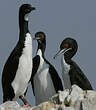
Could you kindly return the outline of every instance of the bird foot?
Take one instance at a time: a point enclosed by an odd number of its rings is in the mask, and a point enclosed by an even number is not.
[[[27,108],[31,108],[31,105],[29,104],[24,105],[26,104],[22,105],[22,107]]]

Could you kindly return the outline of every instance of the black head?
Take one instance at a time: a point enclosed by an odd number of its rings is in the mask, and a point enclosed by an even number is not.
[[[43,57],[44,57],[44,53],[46,48],[46,36],[44,32],[38,32],[35,34],[35,38],[34,36],[33,40],[37,40],[38,44],[38,49],[36,50],[41,49]]]
[[[27,17],[25,15],[29,14],[32,10],[35,10],[35,8],[30,5],[32,4],[25,4],[21,5],[21,6],[19,10],[19,15],[24,16],[22,17]]]
[[[44,32],[38,32],[35,34],[35,38],[33,38],[33,40],[37,40],[37,41],[39,44],[46,43],[46,36]]]
[[[60,51],[56,54],[54,58],[59,55],[59,54],[64,53],[65,58],[67,58],[71,59],[76,53],[78,48],[78,44],[77,44],[76,40],[75,40],[71,38],[67,38],[63,40],[60,46]]]

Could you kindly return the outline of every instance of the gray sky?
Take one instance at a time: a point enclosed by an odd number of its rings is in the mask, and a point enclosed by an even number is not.
[[[96,59],[95,61],[96,53],[96,45],[95,47],[96,41],[96,1],[94,0],[9,0],[0,0],[0,52],[0,72],[1,70],[0,78],[1,78],[3,67],[6,61],[12,50],[15,46],[17,42],[19,37],[18,18],[18,14],[19,6],[24,3],[31,3],[36,9],[38,9],[30,14],[30,18],[29,27],[33,38],[36,31],[42,31],[46,33],[47,37],[47,46],[45,56],[46,54],[46,59],[48,59],[55,67],[59,73],[60,75],[61,73],[61,65],[60,67],[61,62],[61,58],[60,56],[55,60],[54,61],[53,57],[59,49],[60,44],[64,38],[69,37],[71,37],[77,40],[79,46],[77,54],[75,55],[73,59],[80,67],[86,75],[90,81],[95,90],[96,88],[96,79],[95,81],[96,75],[95,71],[96,67]],[[27,94],[27,99],[30,101],[31,105],[34,105],[34,96],[33,98],[31,87],[30,87]],[[35,40],[33,43],[33,56],[35,55],[37,47],[37,43]],[[1,81],[0,84],[0,105],[2,102],[2,92]]]

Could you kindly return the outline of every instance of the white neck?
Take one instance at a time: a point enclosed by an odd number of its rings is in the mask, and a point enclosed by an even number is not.
[[[40,48],[39,50],[38,48],[37,55],[42,56],[42,52]]]
[[[24,45],[25,47],[23,50],[23,52],[24,54],[32,56],[32,39],[30,33],[27,33],[26,36]]]
[[[62,74],[64,85],[65,88],[67,89],[71,89],[71,85],[69,73],[70,67],[71,66],[67,64],[64,58],[64,55],[62,55],[61,62],[62,70]]]
[[[26,21],[29,21],[29,13],[27,13],[24,17],[25,22]]]

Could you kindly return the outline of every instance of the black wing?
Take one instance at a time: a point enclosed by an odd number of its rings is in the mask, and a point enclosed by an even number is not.
[[[21,54],[19,50],[17,49],[19,49],[18,46],[12,51],[12,52],[9,57],[4,66],[4,68],[2,74],[2,83],[3,93],[4,97],[7,97],[2,99],[5,100],[7,99],[5,98],[9,99],[14,96],[13,87],[12,89],[11,84],[15,77],[19,62],[19,58]]]
[[[78,86],[84,90],[93,90],[93,89],[89,81],[82,71],[77,65],[74,61],[72,67],[71,65],[71,70],[69,72],[71,82],[72,86],[73,84],[77,84]]]
[[[63,91],[63,87],[62,82],[55,68],[46,60],[45,59],[46,63],[48,63],[50,65],[49,70],[49,72],[51,76],[53,82],[56,92],[56,94],[59,90]]]
[[[33,65],[31,78],[31,83],[33,90],[34,95],[35,95],[34,90],[34,77],[38,69],[40,61],[40,59],[39,55],[38,55],[34,57],[33,60]]]
[[[16,74],[17,68],[18,68],[19,60],[20,56],[21,56],[24,45],[23,42],[21,45],[20,42],[18,42],[17,45],[11,53],[5,64],[2,75],[2,84],[4,80],[4,82],[8,83],[9,82],[10,84],[13,80]],[[7,82],[6,82],[6,81],[7,81]]]
[[[16,74],[16,73],[18,66],[19,62],[19,58],[18,55],[16,55],[13,51],[12,53],[9,57],[5,64],[2,75],[2,83],[6,83],[4,82],[9,83],[11,83],[13,80]],[[13,53],[14,53],[14,54],[13,55]]]

